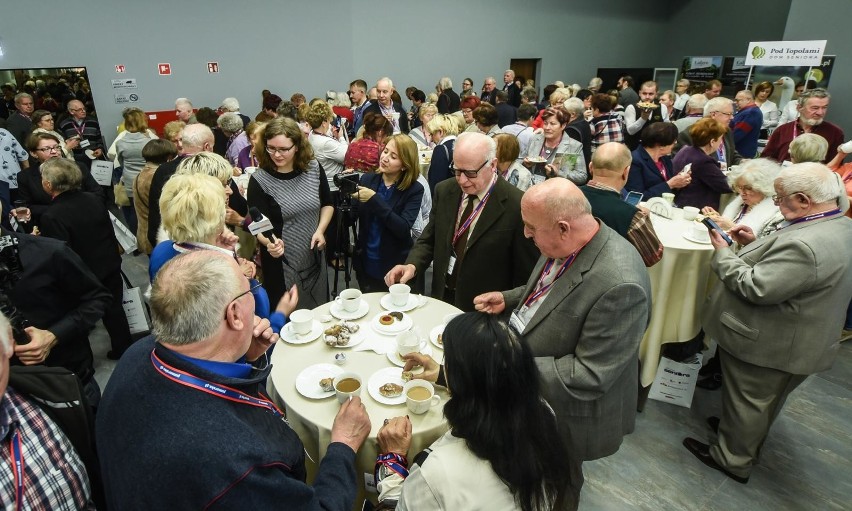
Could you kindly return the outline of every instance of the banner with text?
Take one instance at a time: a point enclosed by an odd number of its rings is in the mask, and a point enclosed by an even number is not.
[[[774,66],[819,66],[821,61],[827,40],[816,40],[814,41],[778,41],[750,42],[747,53],[745,64],[749,65]]]

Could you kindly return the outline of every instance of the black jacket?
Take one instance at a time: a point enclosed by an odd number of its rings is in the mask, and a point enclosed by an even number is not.
[[[52,202],[50,195],[45,192],[41,184],[40,163],[36,164],[18,173],[18,195],[19,199],[26,201],[31,212],[32,220],[27,227],[31,229],[32,225],[40,226],[41,215],[45,212]],[[94,179],[91,175],[90,170],[79,164],[78,165],[83,175],[82,190],[90,193],[97,197],[107,207],[103,188]]]
[[[181,155],[166,163],[160,165],[155,172],[151,182],[149,194],[149,202],[148,231],[147,236],[152,247],[157,246],[157,234],[161,221],[161,217],[159,205],[159,201],[164,187],[169,178],[176,173],[178,165],[185,157]]]
[[[460,109],[460,96],[451,88],[442,91],[438,98],[437,105],[439,113],[446,114],[454,113]]]

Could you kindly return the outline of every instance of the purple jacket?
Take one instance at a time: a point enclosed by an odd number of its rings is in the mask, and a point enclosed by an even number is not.
[[[690,184],[685,187],[675,191],[675,202],[678,207],[691,206],[699,208],[710,206],[719,211],[720,197],[722,193],[728,193],[732,191],[728,184],[727,179],[721,170],[719,163],[701,149],[693,146],[686,146],[678,152],[673,161],[674,172],[680,172],[687,164],[692,163],[691,172],[692,180]]]

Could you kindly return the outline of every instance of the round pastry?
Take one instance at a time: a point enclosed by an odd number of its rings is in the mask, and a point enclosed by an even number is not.
[[[390,315],[384,315],[379,318],[379,320],[380,324],[385,325],[390,325],[394,323],[394,317]]]
[[[401,376],[402,380],[406,382],[410,381],[413,377],[413,373],[410,371],[402,371]]]
[[[389,315],[399,321],[402,321],[404,316],[402,312],[394,311],[395,312],[390,312]]]
[[[319,384],[321,388],[324,392],[329,392],[334,391],[333,378],[324,378],[319,381]]]
[[[403,390],[403,387],[397,384],[391,383],[386,383],[379,388],[379,391],[382,396],[390,398],[397,397],[401,395]]]

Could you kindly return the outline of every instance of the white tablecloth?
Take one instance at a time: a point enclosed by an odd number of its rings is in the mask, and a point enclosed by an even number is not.
[[[446,390],[436,386],[442,403],[420,416],[409,412],[405,404],[393,406],[382,404],[370,397],[366,387],[371,375],[382,368],[395,367],[386,356],[370,351],[355,351],[359,346],[344,349],[327,347],[321,337],[312,342],[299,345],[288,344],[282,340],[277,343],[271,358],[273,366],[268,385],[271,398],[286,409],[288,422],[300,437],[310,458],[319,464],[330,442],[331,429],[340,405],[334,396],[319,400],[305,398],[295,388],[296,377],[306,367],[320,363],[335,364],[334,355],[341,352],[346,354],[348,360],[341,369],[359,374],[363,382],[361,397],[371,418],[372,426],[369,437],[359,451],[356,460],[356,469],[359,492],[358,503],[365,497],[365,475],[372,477],[377,451],[376,436],[385,419],[408,414],[413,424],[413,437],[409,454],[411,458],[430,445],[447,431],[447,423],[443,416],[443,404],[448,398]],[[440,324],[447,314],[461,312],[455,306],[428,297],[426,304],[408,312],[415,325],[427,338],[431,329]],[[372,293],[363,295],[370,307],[369,312],[356,322],[367,337],[363,344],[383,339],[395,342],[395,336],[384,336],[374,332],[368,322],[382,310],[379,301],[386,293]],[[330,303],[314,309],[315,319],[328,314]],[[309,483],[313,480],[318,466],[307,459]],[[432,357],[442,362],[444,353],[426,340],[433,351]],[[336,319],[332,322],[324,324],[324,329],[340,321]]]
[[[712,245],[695,243],[684,238],[683,233],[688,232],[694,222],[682,219],[682,209],[675,209],[673,219],[667,219],[652,213],[652,222],[656,232],[664,247],[663,259],[648,269],[652,288],[652,317],[641,343],[640,350],[641,371],[640,380],[642,386],[647,387],[653,382],[658,366],[662,344],[688,341],[697,335],[700,330],[700,309],[706,296],[711,273],[710,266],[713,250]]]

